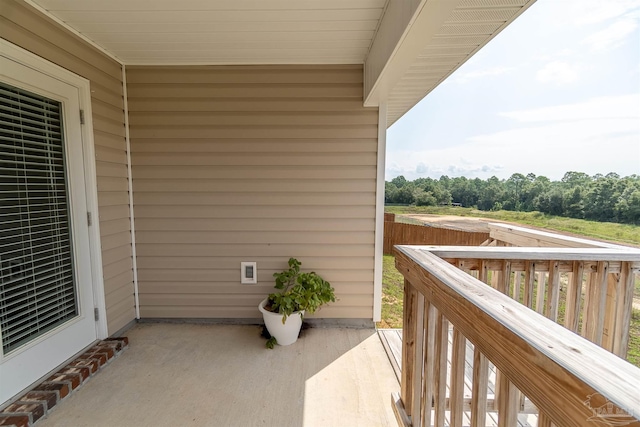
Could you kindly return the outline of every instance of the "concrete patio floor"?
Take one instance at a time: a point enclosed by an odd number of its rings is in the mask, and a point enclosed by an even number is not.
[[[399,385],[379,338],[374,329],[314,328],[305,330],[303,336],[294,345],[267,350],[258,326],[197,324],[141,323],[126,332],[130,343],[124,353],[59,405],[47,418],[38,422],[37,427],[124,426],[323,426],[397,426],[391,407],[390,394],[399,391]]]

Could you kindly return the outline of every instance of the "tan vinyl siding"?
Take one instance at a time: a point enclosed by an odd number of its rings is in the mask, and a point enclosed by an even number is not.
[[[290,255],[300,258],[304,268],[316,270],[334,285],[340,302],[322,309],[316,316],[335,318],[372,318],[373,298],[375,206],[378,110],[362,108],[362,66],[332,66],[131,67],[127,68],[139,286],[142,317],[227,318],[258,317],[257,303],[273,289],[272,274],[284,268]],[[257,261],[258,285],[240,285],[240,261]]]
[[[0,5],[0,36],[5,39],[91,81],[91,90],[99,206],[99,215],[102,239],[105,294],[107,305],[108,330],[111,335],[135,318],[133,291],[133,282],[127,177],[126,150],[124,123],[122,78],[120,65],[26,4],[12,0],[1,0]]]

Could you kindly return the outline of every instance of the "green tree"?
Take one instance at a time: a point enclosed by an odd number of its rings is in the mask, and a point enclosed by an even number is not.
[[[505,183],[507,198],[503,203],[503,208],[510,210],[515,210],[519,211],[522,210],[522,193],[524,192],[524,188],[529,182],[526,177],[522,174],[518,173],[514,173]]]
[[[399,203],[396,201],[398,197],[398,189],[394,183],[390,182],[385,182],[385,203]]]
[[[437,180],[430,178],[419,178],[413,181],[408,181],[401,175],[385,184],[385,202],[390,203],[426,205],[450,204],[452,201],[468,207],[474,206],[482,210],[494,210],[499,209],[531,211],[536,210],[547,214],[589,219],[601,221],[615,221],[627,223],[640,223],[640,175],[634,175],[623,177],[616,173],[600,174],[590,176],[582,172],[570,171],[565,173],[561,181],[551,181],[546,177],[529,174],[514,173],[506,180],[501,180],[494,176],[486,180],[475,178],[471,180],[464,177],[450,177],[443,175]]]
[[[421,188],[416,188],[414,192],[414,201],[417,206],[437,206],[437,201],[433,194]]]
[[[584,189],[580,186],[576,186],[566,192],[563,199],[564,207],[563,211],[565,216],[568,216],[574,218],[584,218],[584,198],[583,193]]]
[[[615,207],[622,192],[618,188],[617,184],[619,180],[614,177],[600,175],[592,183],[585,197],[585,218],[600,221],[612,221],[616,220]]]
[[[398,188],[401,188],[405,186],[408,182],[404,176],[400,175],[392,179],[391,182],[393,184]]]
[[[500,203],[501,207],[504,200],[504,194],[502,182],[496,177],[494,176],[487,180],[486,186],[481,190],[480,195],[478,202],[478,209],[484,210],[488,210],[495,209],[496,203]]]

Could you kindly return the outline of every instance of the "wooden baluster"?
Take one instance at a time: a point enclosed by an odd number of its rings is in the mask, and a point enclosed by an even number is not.
[[[535,271],[536,263],[533,261],[526,261],[525,266],[525,279],[524,289],[523,304],[531,309],[533,306],[533,294],[535,282]]]
[[[620,277],[618,282],[619,288],[617,292],[618,297],[616,303],[616,314],[614,336],[613,353],[622,358],[626,358],[628,349],[629,329],[633,305],[634,283],[634,274],[631,268],[631,262],[623,262],[621,265]]]
[[[517,270],[514,275],[513,299],[521,303],[521,298],[522,272]],[[517,394],[518,408],[524,407],[525,397],[518,389]]]
[[[485,356],[476,348],[474,348],[473,375],[471,407],[471,427],[486,427],[487,400],[489,364]]]
[[[574,261],[570,279],[567,290],[566,304],[564,326],[574,332],[578,333],[579,318],[582,295],[582,288],[584,267],[584,263],[579,261]]]
[[[499,286],[500,279],[498,271],[493,270],[489,270],[489,260],[486,265],[487,271],[487,279],[491,272],[490,283],[487,281],[488,284],[496,290]],[[494,406],[497,401],[499,397],[500,390],[499,389],[499,383],[498,379],[500,374],[499,371],[496,371],[496,380],[494,386]],[[505,244],[499,242],[498,246],[505,246]]]
[[[436,356],[434,374],[435,383],[434,404],[435,409],[434,422],[434,427],[443,427],[445,422],[446,396],[447,363],[448,349],[448,322],[446,318],[438,312],[436,320],[435,351]]]
[[[546,273],[544,272],[538,272],[538,280],[536,300],[536,311],[541,314],[545,313],[544,312],[544,307],[545,293],[546,285],[545,281]]]
[[[595,303],[596,297],[593,293],[597,291],[596,280],[596,274],[593,270],[593,263],[588,270],[586,288],[582,322],[582,326],[581,335],[588,340],[593,341],[594,333],[594,321],[591,320],[594,313],[591,305]]]
[[[466,356],[466,339],[458,329],[454,328],[453,333],[451,370],[450,393],[450,425],[453,427],[462,427],[463,421],[464,391],[465,368]]]
[[[503,263],[502,269],[498,275],[499,279],[498,280],[498,285],[497,290],[505,294],[509,295],[510,286],[511,278],[511,262],[506,259]]]
[[[486,260],[481,260],[480,262],[478,275],[478,279],[484,283],[488,283],[488,268]]]
[[[457,427],[462,427],[463,422],[464,396],[465,364],[466,360],[466,339],[456,327],[453,331],[452,347],[451,366],[450,392],[449,396],[450,422],[450,426]],[[462,260],[458,260],[457,263],[458,268],[470,274],[465,268]]]
[[[495,289],[498,289],[500,285],[501,277],[501,273],[498,271],[493,270],[489,270],[491,274],[490,285],[492,287]],[[489,266],[486,267],[489,268]]]
[[[614,332],[616,312],[615,312],[617,299],[620,295],[618,292],[619,288],[620,274],[616,273],[614,274],[610,272],[607,276],[606,283],[607,290],[606,293],[606,299],[604,313],[604,320],[602,330],[603,337],[602,338],[602,347],[613,353]]]
[[[597,265],[597,303],[592,305],[592,306],[596,311],[594,318],[596,319],[594,335],[594,339],[593,342],[598,345],[602,345],[603,332],[604,326],[606,298],[608,285],[608,262],[599,261]]]
[[[507,260],[503,261],[502,269],[498,275],[499,279],[497,281],[497,290],[503,293],[508,294],[510,278],[511,274],[511,263]],[[494,405],[499,404],[503,390],[502,391],[503,380],[502,382],[503,375],[498,369],[496,372],[495,395]]]
[[[540,412],[539,412],[538,419],[538,427],[551,427],[552,425],[551,419],[545,414]]]
[[[513,299],[514,299],[519,302],[521,301],[521,285],[522,275],[521,271],[517,271],[515,274],[514,282]]]
[[[434,386],[435,366],[437,358],[436,347],[436,331],[438,312],[434,306],[427,300],[425,300],[425,311],[423,327],[425,332],[425,337],[424,341],[425,347],[425,358],[423,362],[424,380],[423,385],[421,406],[420,407],[420,418],[414,416],[414,425],[420,425],[428,427],[432,425],[432,404],[434,397]]]
[[[516,425],[518,412],[520,404],[519,393],[518,389],[509,381],[505,375],[501,375],[500,382],[501,396],[498,402],[498,427],[511,427]]]
[[[415,348],[413,365],[414,369],[413,376],[413,388],[412,395],[413,401],[411,406],[412,410],[411,416],[412,420],[419,420],[421,417],[420,413],[421,407],[422,392],[424,388],[423,382],[427,380],[423,376],[422,366],[426,357],[430,357],[425,352],[424,339],[425,331],[424,327],[425,307],[425,296],[418,292],[417,294],[415,322],[416,327],[414,344]],[[413,422],[413,426],[419,426],[419,423]]]
[[[401,396],[406,413],[410,416],[412,415],[413,393],[414,387],[413,383],[414,377],[414,363],[416,327],[415,319],[417,311],[417,292],[413,286],[405,278],[404,285],[404,297],[403,306],[404,314],[403,318],[402,367]]]
[[[497,403],[498,413],[498,427],[514,426],[518,418],[518,409],[520,401],[518,394],[518,390],[507,378],[501,371],[496,371],[495,398],[495,406]],[[511,262],[505,260],[502,265],[502,270],[500,273],[500,279],[498,283],[498,291],[508,295],[511,279]]]
[[[560,290],[560,285],[559,281],[560,277],[559,265],[558,261],[549,261],[549,276],[548,291],[547,302],[545,310],[545,316],[552,320],[557,321],[558,309]]]

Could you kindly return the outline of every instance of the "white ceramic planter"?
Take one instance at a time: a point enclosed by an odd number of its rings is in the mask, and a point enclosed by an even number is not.
[[[268,311],[264,307],[267,301],[267,298],[260,303],[258,307],[263,315],[265,324],[271,336],[275,337],[278,345],[284,346],[292,344],[296,342],[302,325],[302,316],[304,315],[304,311],[300,312],[295,312],[288,316],[284,325],[282,322],[282,315]]]

